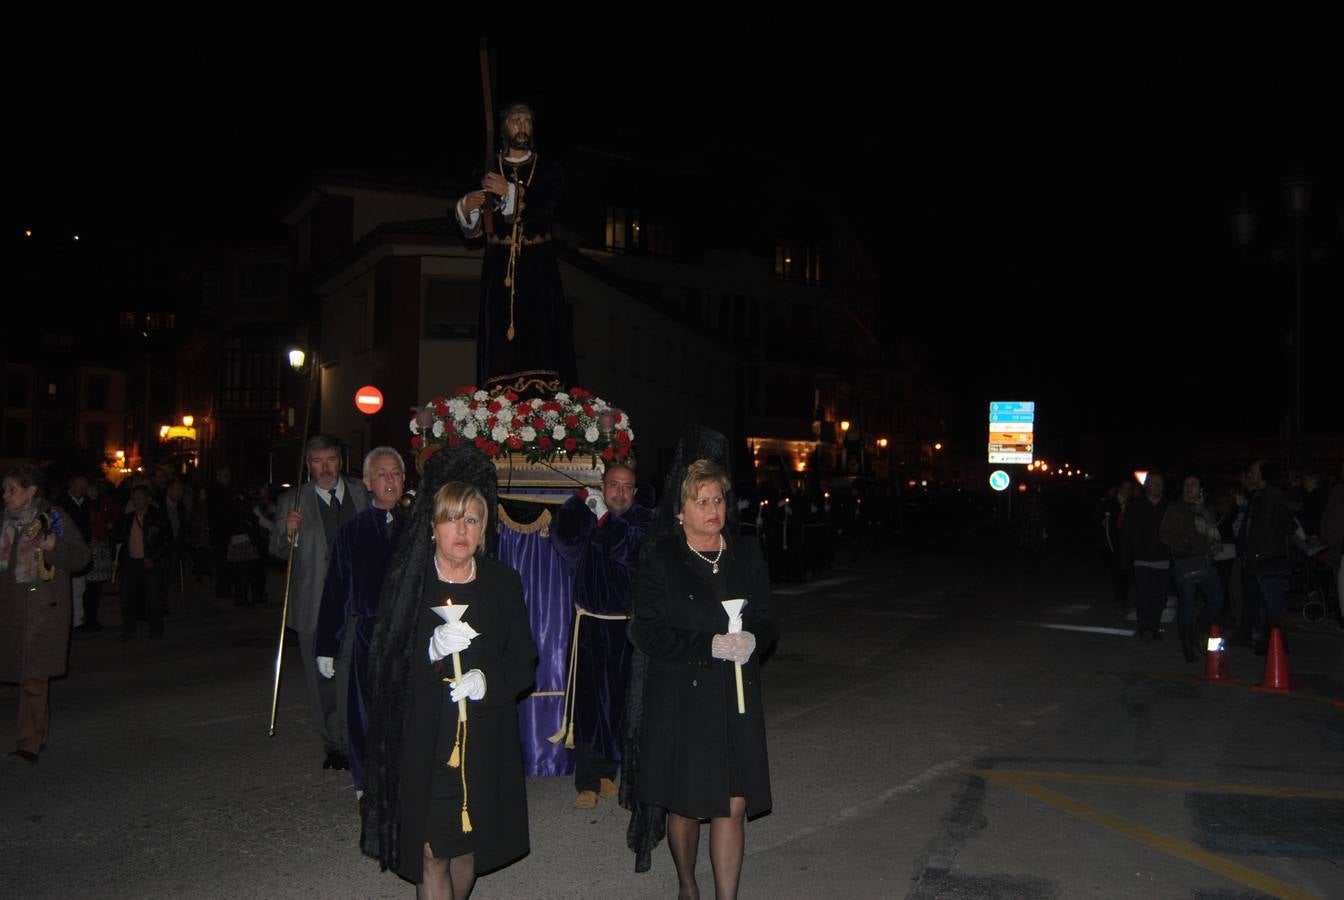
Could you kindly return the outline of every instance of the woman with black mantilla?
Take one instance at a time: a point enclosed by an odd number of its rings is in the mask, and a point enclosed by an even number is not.
[[[699,900],[695,875],[701,820],[710,821],[710,849],[717,898],[736,898],[744,851],[746,818],[763,814],[772,807],[761,695],[759,657],[778,637],[769,606],[770,583],[764,562],[755,543],[724,531],[730,518],[731,484],[724,469],[708,459],[697,459],[683,469],[674,465],[655,527],[656,537],[640,562],[634,591],[631,639],[644,657],[632,678],[627,747],[634,753],[623,774],[622,801],[633,813],[628,839],[637,856],[636,871],[648,868],[648,852],[665,830],[678,876],[680,900]],[[695,429],[683,441],[679,454],[701,445],[727,447],[720,435]],[[723,600],[746,598],[741,632],[731,634]],[[738,711],[734,663],[742,666],[745,712]],[[675,527],[667,520],[679,505]]]
[[[372,688],[367,787],[362,806],[364,851],[417,886],[417,897],[465,899],[471,892],[477,874],[502,867],[529,852],[525,784],[515,703],[533,682],[537,655],[525,609],[521,579],[513,569],[483,555],[494,524],[495,468],[475,449],[441,450],[428,464],[421,493],[386,584],[370,664]],[[445,623],[434,610],[450,601],[469,607],[458,624]],[[458,728],[458,701],[467,699],[466,729]],[[459,654],[463,676],[454,679],[452,654]]]

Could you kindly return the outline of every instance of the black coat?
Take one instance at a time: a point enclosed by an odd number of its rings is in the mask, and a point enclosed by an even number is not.
[[[481,633],[459,657],[463,670],[480,669],[486,680],[486,696],[481,702],[468,702],[466,768],[469,809],[473,827],[476,872],[489,872],[527,854],[529,847],[524,771],[517,713],[518,698],[534,683],[537,652],[530,629],[521,580],[513,569],[496,561],[479,558],[476,583],[467,586],[475,594],[463,619]],[[445,764],[447,754],[439,736],[455,729],[457,705],[450,702],[444,678],[453,676],[450,659],[437,669],[428,661],[427,650],[432,630],[443,622],[425,603],[418,610],[414,641],[418,661],[411,671],[401,769],[399,875],[415,883],[422,880],[422,853],[433,769]],[[455,589],[431,576],[426,579],[426,592],[438,606]]]
[[[170,551],[173,541],[170,523],[162,512],[151,506],[146,509],[143,522],[144,557],[156,565],[162,562]],[[112,542],[120,544],[118,562],[119,566],[125,566],[129,558],[131,528],[135,518],[135,513],[131,512],[124,515],[113,530]]]
[[[770,586],[768,571],[755,542],[730,536],[725,551],[728,598],[748,598],[743,611],[743,629],[757,637],[756,651],[743,667],[746,715],[738,714],[733,664],[711,658],[712,637],[727,631],[727,618],[714,590],[709,566],[691,556],[680,533],[650,549],[640,564],[636,579],[631,637],[637,647],[650,658],[645,683],[637,799],[682,815],[705,818],[730,815],[730,737],[742,762],[735,793],[745,796],[748,816],[760,815],[772,806],[760,684],[760,658],[779,634],[769,612]]]

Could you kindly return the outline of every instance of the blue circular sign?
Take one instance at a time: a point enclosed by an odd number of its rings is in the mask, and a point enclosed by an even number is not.
[[[1005,490],[1009,487],[1011,480],[1007,472],[1003,470],[994,470],[989,477],[989,483],[992,489],[1000,492]]]

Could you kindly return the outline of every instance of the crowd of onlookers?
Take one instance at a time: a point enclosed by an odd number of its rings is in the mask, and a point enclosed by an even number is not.
[[[1341,605],[1341,549],[1344,544],[1344,466],[1330,484],[1323,470],[1284,471],[1269,460],[1256,460],[1232,478],[1206,485],[1197,474],[1184,475],[1178,492],[1169,490],[1161,472],[1148,474],[1143,484],[1130,479],[1111,487],[1097,510],[1117,606],[1127,610],[1132,594],[1140,638],[1156,640],[1162,636],[1161,615],[1170,594],[1176,594],[1178,632],[1186,659],[1194,660],[1210,625],[1219,624],[1235,644],[1251,645],[1264,654],[1271,629],[1281,626],[1291,603],[1299,600],[1319,616],[1333,616],[1344,629],[1344,609]]]
[[[93,560],[86,569],[72,574],[74,632],[95,632],[103,629],[104,595],[115,593],[122,611],[121,638],[131,640],[137,633],[137,622],[147,621],[150,638],[164,635],[163,618],[206,582],[218,597],[243,607],[269,603],[266,581],[269,537],[273,526],[274,505],[269,484],[257,480],[237,487],[228,467],[222,467],[208,483],[199,473],[187,478],[159,468],[134,474],[115,486],[103,479],[76,472],[48,496],[52,505],[62,510],[87,538]]]

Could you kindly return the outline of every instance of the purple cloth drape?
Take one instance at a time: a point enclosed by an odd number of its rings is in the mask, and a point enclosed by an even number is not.
[[[519,702],[518,713],[526,775],[530,777],[565,776],[574,772],[573,751],[565,750],[563,742],[552,744],[547,740],[561,726],[573,614],[572,583],[559,556],[553,551],[547,529],[519,532],[501,523],[497,552],[499,559],[516,570],[522,579],[532,632],[538,651],[535,692]]]

